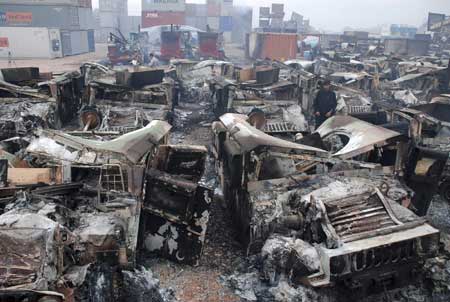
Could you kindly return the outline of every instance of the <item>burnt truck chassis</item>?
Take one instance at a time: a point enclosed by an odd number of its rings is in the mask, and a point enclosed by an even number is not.
[[[316,251],[320,269],[311,267],[308,256],[294,246],[288,250],[288,261],[279,265],[278,272],[286,274],[292,282],[319,287],[342,284],[348,288],[369,294],[387,288],[396,287],[412,280],[416,271],[425,259],[437,254],[439,243],[439,232],[400,204],[408,205],[414,193],[395,178],[393,174],[386,174],[381,164],[329,158],[310,147],[279,141],[253,128],[237,117],[230,123],[231,117],[224,117],[212,127],[215,133],[215,154],[218,160],[217,167],[225,200],[239,231],[239,239],[247,248],[247,254],[260,253],[273,235],[287,236]],[[273,170],[286,169],[286,158],[314,162],[313,166],[318,166],[317,162],[327,165],[347,164],[347,168],[341,171],[301,175],[297,172],[281,174],[273,178],[263,174],[266,153],[280,154],[283,161],[269,163]],[[341,196],[333,201],[326,197],[329,193],[316,196],[311,192],[345,180],[358,183],[363,179],[363,184],[347,186],[345,192],[366,186],[366,191],[352,196]],[[351,226],[356,234],[345,236],[337,231],[336,221],[342,221]],[[357,201],[368,192],[380,199],[376,203]],[[309,198],[296,206],[285,195]],[[339,207],[333,210],[327,204],[334,202]],[[396,190],[404,193],[396,195]],[[346,232],[352,229],[340,229]],[[371,149],[365,149],[363,154]],[[300,163],[302,169],[306,166]]]

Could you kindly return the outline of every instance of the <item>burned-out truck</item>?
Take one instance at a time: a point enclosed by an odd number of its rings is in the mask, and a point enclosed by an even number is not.
[[[165,142],[171,125],[162,121],[152,121],[149,125],[138,130],[128,133],[110,141],[99,141],[68,135],[62,132],[49,130],[38,131],[26,149],[27,156],[34,165],[44,167],[59,166],[63,170],[62,183],[46,185],[39,183],[39,176],[33,185],[18,187],[7,187],[12,193],[4,214],[0,215],[0,246],[2,262],[0,268],[3,273],[0,282],[0,301],[9,297],[17,299],[22,295],[29,298],[34,296],[29,291],[43,292],[52,291],[46,297],[63,295],[61,299],[79,300],[93,292],[109,291],[110,296],[118,297],[119,289],[114,289],[110,283],[107,289],[98,288],[96,284],[92,284],[89,275],[95,268],[104,264],[111,268],[110,280],[120,281],[120,269],[129,269],[135,267],[141,213],[144,177],[144,172],[148,155],[157,149],[160,143]],[[84,182],[74,182],[81,177]],[[28,292],[17,292],[17,288]]]
[[[240,239],[249,254],[261,253],[263,261],[262,271],[268,282],[274,282],[284,274],[293,282],[319,287],[342,283],[350,288],[368,292],[386,287],[396,287],[404,281],[410,280],[421,262],[437,253],[440,233],[407,208],[415,194],[395,176],[402,165],[402,138],[399,133],[369,124],[347,116],[331,118],[315,133],[316,143],[318,137],[324,149],[306,145],[314,145],[311,137],[303,140],[303,144],[282,140],[271,136],[251,126],[243,115],[225,114],[212,126],[215,133],[215,149],[218,160],[217,166],[225,200],[240,234]],[[366,140],[362,130],[367,130]]]
[[[419,183],[419,187],[423,195],[428,195],[432,187],[434,191],[438,188],[442,197],[448,201],[450,200],[450,175],[449,163],[450,141],[447,136],[450,130],[450,106],[446,101],[440,102],[438,97],[435,102],[409,107],[411,108],[394,109],[389,112],[390,121],[386,126],[401,132],[410,139],[412,143],[415,147],[411,154],[420,164],[417,169],[409,169],[413,174],[407,181],[413,185]],[[421,214],[425,214],[428,207],[426,206],[421,208]]]

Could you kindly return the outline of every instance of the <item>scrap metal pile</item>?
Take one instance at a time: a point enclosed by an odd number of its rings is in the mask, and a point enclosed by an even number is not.
[[[313,62],[294,60],[287,62],[259,61],[250,66],[238,66],[230,62],[210,60],[204,61],[173,60],[165,69],[123,66],[112,69],[96,63],[86,63],[76,72],[61,74],[43,74],[36,68],[1,69],[0,97],[0,301],[171,301],[174,293],[161,289],[150,271],[139,266],[151,255],[194,266],[199,264],[206,241],[212,202],[221,203],[230,213],[242,247],[256,271],[227,279],[244,301],[292,301],[326,288],[337,289],[358,298],[413,284],[429,259],[441,256],[440,232],[424,218],[436,193],[450,201],[450,171],[448,162],[450,147],[449,61],[445,56],[406,57],[382,55],[369,46],[363,54],[359,48],[326,50]],[[331,79],[338,101],[335,114],[314,130],[314,101],[318,86],[324,79]],[[208,145],[181,139],[191,130],[206,125],[214,138]],[[256,126],[250,116],[255,110],[264,114],[264,124]],[[203,120],[198,111],[209,109],[211,120]],[[189,125],[186,116],[194,116]]]
[[[257,269],[257,282],[251,277],[254,272],[250,269],[227,279],[243,299],[254,301],[289,301],[305,297],[304,287],[346,289],[348,294],[357,299],[416,282],[416,275],[426,262],[439,254],[440,232],[423,219],[437,193],[448,200],[449,193],[448,174],[449,142],[448,123],[450,70],[448,57],[439,55],[418,57],[394,56],[375,52],[373,50],[360,53],[358,49],[324,50],[315,61],[292,60],[287,62],[260,61],[246,67],[237,67],[234,78],[218,77],[210,82],[213,104],[218,121],[212,125],[215,136],[214,150],[223,198],[239,234],[239,239],[253,263],[249,266]],[[319,82],[330,79],[338,100],[337,113],[315,130],[313,104]],[[250,115],[257,109],[264,112],[264,127],[256,127]],[[332,301],[348,301],[336,294]],[[431,291],[424,296],[434,296]]]
[[[124,64],[146,64],[150,63],[149,54],[156,54],[163,62],[168,62],[172,59],[200,59],[204,60],[208,58],[223,59],[225,55],[223,48],[223,34],[221,33],[208,31],[206,32],[194,27],[181,25],[163,25],[142,29],[142,31],[135,33],[131,33],[128,39],[123,36],[120,31],[118,32],[120,36],[110,33],[108,49],[108,60],[111,65]]]
[[[111,70],[99,64],[87,63],[77,72],[59,75],[41,74],[37,68],[3,69],[1,86],[2,134],[1,150],[0,247],[0,301],[125,301],[131,298],[135,301],[168,301],[173,299],[172,293],[159,288],[159,284],[149,271],[139,267],[138,255],[143,257],[152,252],[194,265],[201,255],[208,218],[208,209],[211,202],[211,189],[208,183],[210,162],[207,150],[204,146],[188,145],[169,145],[170,120],[179,92],[170,69],[126,68],[119,70]]]

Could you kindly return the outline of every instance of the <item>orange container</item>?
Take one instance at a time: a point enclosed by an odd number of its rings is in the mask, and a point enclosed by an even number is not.
[[[263,39],[264,42],[261,55],[261,59],[270,58],[268,59],[283,61],[290,59],[295,59],[297,55],[297,35],[293,34],[265,33]]]
[[[248,49],[250,57],[254,59],[269,59],[274,60],[283,61],[291,59],[295,59],[297,55],[297,34],[273,33],[257,33],[255,32],[250,34],[249,40],[249,44]]]

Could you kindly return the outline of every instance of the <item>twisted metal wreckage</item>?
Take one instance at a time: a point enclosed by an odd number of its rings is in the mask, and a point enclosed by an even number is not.
[[[0,300],[22,301],[26,298],[41,301],[101,301],[108,297],[114,300],[122,300],[127,296],[117,287],[129,279],[130,271],[136,267],[138,251],[156,252],[167,257],[193,264],[198,262],[203,246],[208,218],[208,210],[212,197],[208,171],[209,161],[207,149],[202,146],[167,144],[171,126],[168,122],[174,99],[175,84],[170,77],[163,79],[164,70],[139,70],[114,72],[96,64],[84,64],[81,73],[66,74],[47,82],[56,92],[50,95],[42,88],[24,88],[7,84],[2,109],[10,113],[2,121],[4,126],[2,150],[2,212],[0,216],[1,254]],[[22,84],[45,87],[38,77],[21,77]],[[105,272],[109,272],[106,284],[97,281]],[[164,300],[156,285],[154,297]],[[15,69],[16,74],[27,73],[30,69]],[[34,97],[39,94],[39,99],[27,100],[31,91]],[[31,107],[29,111],[21,112],[22,106]],[[70,91],[73,95],[73,99],[67,97]],[[73,83],[82,83],[79,88]]]
[[[44,75],[34,68],[3,69],[0,85],[1,111],[0,205],[3,211],[0,217],[0,300],[22,301],[26,298],[39,301],[104,301],[95,297],[118,300],[126,298],[122,289],[143,255],[155,254],[182,263],[198,265],[203,250],[216,177],[247,254],[259,254],[262,258],[261,277],[272,285],[284,275],[294,284],[306,284],[313,287],[338,286],[359,290],[366,294],[408,283],[423,261],[439,252],[439,232],[421,217],[426,213],[435,191],[448,197],[448,122],[443,111],[449,107],[445,102],[425,103],[416,106],[388,105],[365,91],[371,84],[355,84],[368,78],[345,74],[323,61],[319,72],[333,73],[339,98],[338,113],[313,132],[309,126],[314,93],[319,77],[294,62],[264,62],[256,67],[240,68],[228,62],[211,60],[197,63],[178,59],[166,70],[137,67],[115,70],[93,63],[84,64],[78,72],[55,76]],[[194,97],[204,93],[212,104],[217,119],[212,125],[214,140],[212,147],[170,144],[169,137],[179,96]],[[250,125],[246,114],[255,107],[263,109],[267,119],[266,128],[259,130]],[[392,96],[399,82],[380,91]],[[156,288],[153,294],[163,301],[161,290]]]

